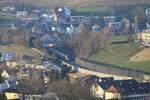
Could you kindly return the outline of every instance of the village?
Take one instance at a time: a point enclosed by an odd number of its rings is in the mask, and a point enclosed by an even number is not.
[[[14,17],[12,21],[7,23],[0,23],[0,29],[9,31],[7,34],[9,33],[10,37],[4,35],[0,41],[0,100],[150,100],[150,73],[138,70],[131,69],[125,68],[121,68],[116,65],[104,62],[95,62],[85,58],[86,57],[78,57],[71,52],[70,49],[65,48],[66,45],[64,41],[70,37],[75,35],[79,30],[80,25],[86,26],[90,27],[90,32],[97,33],[101,32],[106,27],[110,29],[111,36],[114,37],[126,36],[128,40],[122,40],[120,41],[116,40],[110,43],[111,44],[134,43],[137,48],[144,49],[149,49],[150,43],[150,8],[145,9],[144,16],[139,18],[136,16],[132,19],[126,16],[117,16],[113,15],[100,17],[99,15],[81,14],[75,11],[68,7],[57,7],[48,12],[44,9],[22,5],[15,5],[11,6],[5,6],[0,8],[0,13],[12,14]],[[57,91],[68,92],[74,92],[66,94],[60,93]],[[67,99],[62,99],[60,98],[66,95]],[[76,92],[76,90],[83,92],[83,94]],[[76,83],[81,86],[82,87],[76,86]],[[70,95],[73,99],[68,99]],[[76,97],[77,93],[80,97]],[[87,89],[90,91],[85,91],[83,91]],[[65,84],[64,80],[67,81]],[[68,87],[65,86],[67,83]],[[105,42],[106,40],[102,41]]]

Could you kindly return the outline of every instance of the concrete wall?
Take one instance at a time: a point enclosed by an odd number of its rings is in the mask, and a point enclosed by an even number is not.
[[[103,73],[90,70],[82,68],[78,68],[78,71],[85,74],[89,74],[94,75],[100,77],[114,77],[115,80],[121,80],[134,79],[131,77],[122,76],[118,75],[114,75]]]
[[[144,80],[144,73],[138,71],[132,70],[130,70],[118,68],[113,67],[113,65],[104,63],[100,63],[102,64],[100,65],[86,61],[82,60],[78,58],[76,59],[76,63],[80,65],[82,67],[78,69],[86,73],[91,73],[91,74],[103,77],[111,77],[111,76],[115,78],[116,79],[128,79],[133,78],[138,80],[142,80],[140,81]]]

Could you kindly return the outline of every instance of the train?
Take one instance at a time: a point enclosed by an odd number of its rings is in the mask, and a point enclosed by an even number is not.
[[[59,51],[55,49],[51,48],[50,49],[49,47],[48,52],[51,53],[55,54],[55,56],[63,60],[68,61],[73,59],[68,55],[63,53],[62,53]]]

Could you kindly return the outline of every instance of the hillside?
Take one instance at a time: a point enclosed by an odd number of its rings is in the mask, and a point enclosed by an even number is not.
[[[33,4],[41,6],[48,6],[48,3],[50,7],[52,7],[60,5],[66,5],[72,7],[86,7],[90,5],[91,6],[106,5],[123,5],[138,4],[150,4],[150,0],[1,0],[0,3],[1,5],[11,3],[20,3]]]
[[[137,54],[138,53],[143,49],[137,48],[136,44],[131,42],[132,43],[118,44],[110,44],[103,50],[99,50],[97,54],[90,56],[89,59],[90,60],[97,62],[102,62],[115,65],[121,68],[128,68],[132,69],[146,72],[150,73],[150,60],[146,61],[140,61],[134,62],[130,62],[130,58]],[[123,40],[125,40],[126,37],[123,36],[119,36],[114,38],[110,41],[119,41],[115,39],[118,39],[116,38]]]
[[[37,63],[43,58],[43,54],[39,51],[37,49],[31,48],[26,48],[25,46],[14,44],[10,44],[12,45],[8,45],[6,46],[0,45],[0,52],[9,52],[13,53],[16,59],[17,59],[25,55],[29,55],[35,58],[37,60],[34,62],[38,62]]]
[[[145,48],[144,50],[138,53],[129,60],[133,62],[141,61],[145,61],[150,60],[150,48]]]

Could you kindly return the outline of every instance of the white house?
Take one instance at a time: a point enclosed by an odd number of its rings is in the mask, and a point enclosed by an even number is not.
[[[28,14],[28,12],[26,11],[17,11],[16,13],[16,17],[26,17]]]

